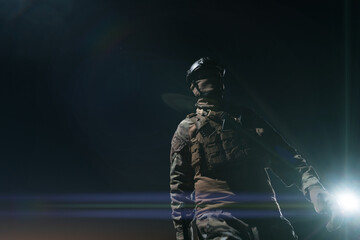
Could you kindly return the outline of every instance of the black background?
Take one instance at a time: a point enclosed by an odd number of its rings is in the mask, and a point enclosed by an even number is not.
[[[117,193],[128,192],[168,192],[168,184],[170,139],[178,124],[187,113],[175,111],[162,101],[163,94],[170,93],[188,94],[184,80],[186,71],[193,62],[204,55],[219,58],[227,68],[226,98],[240,102],[254,109],[270,122],[317,170],[325,186],[332,190],[343,184],[359,185],[359,123],[360,34],[359,1],[185,1],[35,0],[31,1],[1,0],[0,5],[1,100],[0,111],[0,191],[1,195],[16,194]],[[309,221],[294,219],[304,237],[310,231]],[[280,192],[287,190],[274,179]],[[320,224],[324,219],[319,218],[312,221]]]

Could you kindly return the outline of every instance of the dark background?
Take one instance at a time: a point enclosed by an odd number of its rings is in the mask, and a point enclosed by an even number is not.
[[[212,56],[220,59],[227,68],[227,99],[240,102],[252,108],[270,122],[317,170],[325,186],[332,191],[346,184],[354,188],[359,187],[360,93],[360,44],[359,1],[183,1],[39,0],[0,0],[0,52],[1,56],[0,121],[0,192],[2,196],[15,195],[105,193],[166,193],[168,189],[170,139],[178,124],[188,113],[174,110],[163,102],[162,95],[168,93],[189,94],[184,81],[186,71],[194,61],[203,56]],[[344,239],[340,235],[324,235],[323,230],[312,231],[325,223],[323,218],[314,216],[313,220],[297,218],[292,219],[302,239]],[[173,238],[172,221],[168,220],[151,221],[158,236],[150,239]],[[138,232],[152,225],[148,222],[133,222],[120,220],[136,227]],[[280,193],[287,190],[274,178],[274,184]],[[289,189],[290,193],[301,195],[296,189]],[[134,238],[124,236],[117,239]]]

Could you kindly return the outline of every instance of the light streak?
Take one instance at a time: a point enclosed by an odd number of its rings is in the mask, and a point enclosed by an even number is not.
[[[19,218],[20,217],[38,217],[67,218],[71,217],[78,218],[112,218],[135,219],[171,219],[171,210],[169,193],[123,193],[119,194],[84,194],[40,195],[6,195],[0,196],[0,218],[7,217]],[[279,211],[270,199],[268,195],[262,194],[238,194],[230,200],[236,200],[236,204],[232,204],[224,209],[230,211],[236,216],[243,218],[270,218],[279,216]],[[312,205],[308,203],[301,197],[289,195],[278,196],[285,202],[281,206],[284,215],[289,216],[295,215],[304,216],[313,216]],[[194,208],[194,205],[188,205],[184,208]]]

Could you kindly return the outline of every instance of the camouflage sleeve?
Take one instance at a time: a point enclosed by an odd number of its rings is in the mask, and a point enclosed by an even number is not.
[[[272,126],[258,116],[253,118],[256,133],[262,138],[267,149],[270,154],[270,161],[269,166],[273,173],[279,177],[285,185],[289,187],[295,184],[302,192],[309,199],[308,192],[311,187],[318,186],[323,188],[320,182],[317,174],[313,167],[307,164],[306,160],[292,147],[287,142]]]
[[[193,192],[194,184],[194,173],[191,164],[191,156],[189,150],[189,138],[188,129],[193,123],[188,119],[184,119],[179,125],[172,139],[170,155],[170,193],[173,223],[176,231],[176,240],[190,239],[189,227],[193,217],[194,211],[194,204],[190,194]]]

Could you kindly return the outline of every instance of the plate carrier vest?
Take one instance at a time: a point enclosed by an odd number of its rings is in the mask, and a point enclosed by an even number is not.
[[[202,175],[212,177],[217,172],[231,168],[243,166],[245,170],[247,168],[244,164],[248,164],[249,159],[248,156],[253,147],[253,140],[256,136],[248,129],[242,126],[241,117],[235,118],[226,112],[222,111],[215,112],[215,111],[199,109],[198,113],[193,113],[186,116],[195,124],[189,129],[191,160],[191,164],[196,173],[201,173]]]

